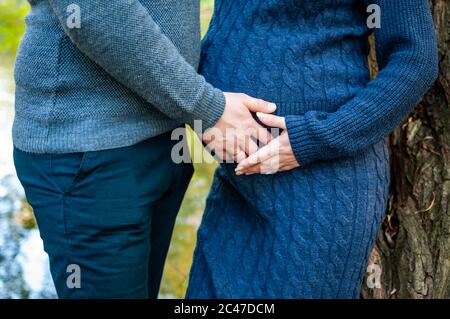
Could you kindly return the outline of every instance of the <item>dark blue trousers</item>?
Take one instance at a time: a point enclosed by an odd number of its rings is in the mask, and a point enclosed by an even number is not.
[[[33,154],[14,149],[15,166],[29,202],[33,208],[44,244],[45,249],[49,256],[52,275],[59,298],[157,298],[165,261],[177,213],[193,172],[192,164],[175,164],[171,158],[171,150],[176,141],[171,141],[170,132],[129,147],[92,152],[63,154]]]

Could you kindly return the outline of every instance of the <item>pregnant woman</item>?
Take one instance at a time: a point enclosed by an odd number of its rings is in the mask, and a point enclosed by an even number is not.
[[[201,70],[209,82],[225,91],[239,91],[277,103],[277,117],[261,119],[268,124],[278,123],[287,129],[275,140],[280,146],[280,166],[284,171],[272,175],[252,174],[236,174],[234,164],[223,164],[217,169],[198,237],[186,298],[358,298],[368,259],[385,212],[389,183],[388,153],[384,139],[409,113],[436,78],[438,65],[434,30],[427,0],[234,0],[217,0],[213,19],[204,43]],[[370,80],[368,68],[368,36],[374,30],[379,73],[375,80]],[[370,29],[367,23],[368,9],[373,10],[373,19],[380,19],[376,29]],[[239,172],[251,172],[255,169],[248,166]]]

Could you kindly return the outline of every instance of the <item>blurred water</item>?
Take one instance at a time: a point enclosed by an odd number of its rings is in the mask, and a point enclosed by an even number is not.
[[[48,258],[43,249],[43,245],[38,230],[27,222],[30,218],[31,214],[24,200],[24,192],[16,176],[12,156],[12,149],[11,129],[14,114],[13,110],[14,98],[11,68],[0,67],[0,90],[0,298],[52,298],[56,296],[48,268]]]
[[[42,241],[39,236],[39,232],[35,225],[31,209],[25,201],[23,190],[16,176],[12,156],[12,142],[11,131],[14,114],[14,87],[12,77],[12,67],[0,67],[0,298],[55,298],[56,295],[49,271],[48,256],[44,251]],[[180,210],[166,264],[160,294],[160,298],[180,298],[184,296],[195,243],[196,233],[204,208],[205,198],[209,189],[215,165],[205,165],[196,165],[196,170]]]

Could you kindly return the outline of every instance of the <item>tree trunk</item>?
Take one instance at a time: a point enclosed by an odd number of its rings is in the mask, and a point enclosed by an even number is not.
[[[369,262],[372,266],[362,287],[362,298],[450,298],[450,106],[450,0],[432,0],[430,3],[436,28],[439,48],[440,70],[439,78],[434,85],[404,123],[393,132],[389,139],[391,166],[391,188],[387,213],[385,220]],[[381,281],[379,287],[373,287],[373,264],[381,274]]]

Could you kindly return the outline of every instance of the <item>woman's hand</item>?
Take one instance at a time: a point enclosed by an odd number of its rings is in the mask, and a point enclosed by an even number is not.
[[[239,163],[236,169],[236,175],[261,173],[262,174],[273,174],[278,172],[290,170],[300,166],[300,165],[296,159],[291,146],[288,133],[286,129],[285,119],[286,118],[270,114],[256,113],[261,122],[270,127],[280,128],[284,130],[279,136],[275,138],[269,143],[261,148],[255,153],[251,155],[246,159]]]

